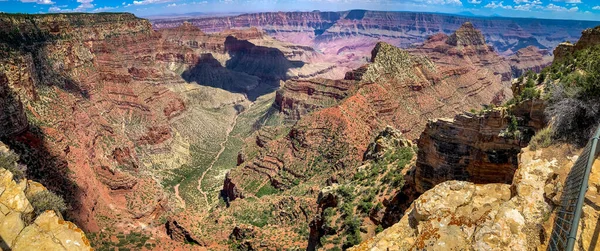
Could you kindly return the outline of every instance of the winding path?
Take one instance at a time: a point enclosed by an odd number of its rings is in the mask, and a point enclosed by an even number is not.
[[[235,115],[233,123],[230,126],[227,130],[226,136],[225,140],[220,143],[220,147],[221,147],[219,151],[214,158],[210,165],[202,174],[198,181],[198,185],[197,188],[203,196],[207,207],[211,207],[210,206],[206,192],[202,189],[202,182],[207,172],[209,172],[213,167],[216,162],[224,151],[226,147],[226,143],[229,141],[231,132],[232,132],[236,125],[239,117],[241,115],[246,111],[249,110],[253,103],[249,103],[251,104],[243,111]]]

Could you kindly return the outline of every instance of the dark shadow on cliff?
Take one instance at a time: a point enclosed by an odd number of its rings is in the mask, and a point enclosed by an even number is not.
[[[34,24],[29,31],[22,32],[16,27],[10,31],[0,30],[0,61],[11,59],[31,58],[31,62],[15,62],[19,64],[26,64],[31,63],[33,66],[28,66],[35,71],[30,73],[32,79],[26,79],[22,81],[33,81],[38,86],[55,86],[75,95],[88,99],[89,97],[88,91],[83,88],[75,81],[68,76],[55,70],[51,63],[49,56],[50,53],[46,50],[46,45],[54,43],[60,39],[57,35],[53,35],[46,31],[40,30],[34,21],[30,21]]]
[[[302,67],[305,62],[288,60],[280,50],[268,47],[257,46],[245,40],[240,40],[232,36],[227,36],[225,43],[225,50],[231,58],[223,65],[209,53],[203,54],[199,57],[198,62],[191,68],[182,73],[182,78],[188,82],[196,82],[197,84],[214,87],[237,93],[243,93],[247,95],[249,99],[253,101],[260,96],[273,92],[279,88],[279,81],[288,79],[287,73],[289,69]]]
[[[80,206],[79,202],[82,195],[81,191],[76,183],[69,179],[70,173],[67,162],[62,156],[51,152],[45,140],[45,136],[40,127],[28,121],[29,126],[9,124],[3,125],[8,127],[23,126],[17,130],[13,130],[13,133],[0,137],[0,141],[9,146],[13,151],[19,155],[19,163],[26,165],[26,178],[35,181],[42,183],[48,189],[63,197],[68,206],[70,212],[76,212]],[[5,100],[7,102],[21,102],[12,91],[8,91]],[[7,111],[2,108],[1,113],[9,112],[14,113],[16,111]],[[69,220],[73,219],[70,214],[64,216]],[[68,148],[63,151],[68,154]]]

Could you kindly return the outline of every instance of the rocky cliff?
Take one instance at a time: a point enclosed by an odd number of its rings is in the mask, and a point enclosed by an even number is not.
[[[53,210],[47,210],[38,215],[34,212],[41,209],[35,208],[31,204],[38,206],[42,204],[30,200],[35,199],[40,200],[37,194],[43,193],[47,190],[41,183],[15,176],[10,170],[15,170],[19,173],[22,166],[17,166],[16,159],[10,157],[15,155],[0,141],[0,188],[2,192],[0,199],[0,247],[4,250],[92,250],[90,243],[81,229],[69,221],[65,221],[61,215]]]
[[[287,119],[293,121],[298,120],[303,116],[319,109],[328,107],[334,105],[344,98],[350,95],[355,87],[355,83],[352,81],[323,79],[311,79],[307,80],[291,80],[284,83],[276,94],[274,105]]]
[[[553,58],[550,54],[548,50],[543,50],[533,46],[529,46],[519,50],[512,56],[508,58],[510,64],[513,76],[520,76],[524,74],[528,71],[532,71],[538,73],[544,68],[552,64]],[[561,57],[560,52],[556,57]]]
[[[208,32],[215,32],[235,28],[259,27],[270,35],[282,40],[309,45],[314,45],[318,48],[333,53],[368,53],[379,38],[396,46],[404,47],[425,41],[427,37],[440,32],[450,35],[465,22],[471,22],[482,31],[489,43],[495,47],[502,55],[510,55],[521,49],[531,45],[544,49],[552,49],[565,40],[576,41],[579,37],[580,31],[596,26],[597,22],[565,21],[560,21],[532,19],[509,19],[489,17],[485,18],[478,17],[474,18],[443,14],[353,10],[341,12],[305,12],[265,13],[245,14],[237,16],[196,18],[185,19],[190,23]],[[179,26],[184,20],[152,20],[154,28],[165,28]]]
[[[496,183],[510,183],[518,166],[517,156],[523,147],[527,146],[529,140],[534,133],[545,126],[544,105],[540,100],[529,100],[508,109],[497,108],[477,114],[472,113],[460,114],[451,119],[438,119],[429,122],[418,141],[419,152],[415,176],[416,190],[422,193],[447,180],[464,180],[479,184]]]
[[[0,137],[10,136],[16,134],[20,133],[28,129],[28,123],[27,119],[23,105],[17,96],[13,93],[12,89],[8,85],[8,80],[6,75],[0,75]]]
[[[553,205],[548,203],[546,198],[552,198],[552,190],[546,189],[548,180],[552,180],[554,170],[558,167],[556,159],[534,159],[535,152],[527,152],[520,155],[519,167],[511,184],[475,184],[463,181],[447,181],[432,188],[415,200],[399,222],[376,236],[351,249],[352,250],[408,250],[417,249],[438,250],[461,249],[484,250],[499,250],[507,248],[514,250],[529,250],[538,248],[548,241],[547,229],[542,226],[547,220]]]

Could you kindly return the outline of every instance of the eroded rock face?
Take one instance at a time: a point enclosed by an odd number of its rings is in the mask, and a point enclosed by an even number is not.
[[[302,116],[319,109],[328,107],[333,105],[349,95],[355,87],[355,82],[342,80],[316,79],[308,80],[292,80],[286,81],[284,85],[277,91],[274,105],[278,108],[280,112],[284,114],[288,120],[294,121],[299,120]]]
[[[511,183],[514,173],[517,169],[518,165],[517,157],[522,148],[526,146],[534,132],[544,127],[543,101],[537,100],[530,100],[508,109],[499,108],[479,114],[467,113],[455,116],[454,119],[438,119],[429,122],[418,141],[419,148],[415,179],[417,191],[424,192],[444,181],[451,180],[464,180],[476,183]],[[518,136],[506,130],[514,117],[518,122]]]
[[[403,147],[411,147],[413,146],[412,142],[406,140],[401,132],[389,126],[387,126],[384,130],[379,133],[375,139],[369,146],[366,151],[364,155],[364,159],[378,159],[383,157],[385,153],[393,149],[397,149]]]
[[[0,137],[10,136],[16,134],[20,133],[28,129],[28,125],[29,126],[23,105],[18,97],[10,88],[8,85],[8,80],[5,74],[0,74]]]
[[[485,38],[480,31],[476,30],[471,22],[466,22],[457,30],[453,34],[449,36],[446,42],[450,45],[457,46],[482,46],[486,44]]]
[[[415,43],[420,43],[426,40],[428,36],[438,33],[450,34],[459,28],[464,22],[470,22],[480,29],[489,42],[503,54],[509,55],[529,45],[533,45],[545,49],[551,49],[566,40],[576,41],[579,37],[579,31],[596,26],[598,22],[563,21],[559,23],[540,20],[533,22],[526,19],[518,20],[512,20],[492,17],[484,19],[426,13],[393,12],[377,11],[352,10],[340,12],[278,12],[245,14],[236,16],[218,17],[204,17],[188,19],[190,23],[208,32],[218,32],[228,29],[235,29],[253,27],[260,27],[269,34],[281,40],[309,45],[315,45],[325,51],[329,50],[333,53],[363,53],[368,54],[373,45],[380,39],[397,46],[406,47]],[[178,27],[184,20],[166,20],[153,20],[154,28]]]
[[[351,249],[352,250],[411,250],[415,249],[438,250],[529,250],[538,248],[547,239],[539,235],[552,207],[546,202],[544,189],[557,167],[556,160],[537,159],[534,152],[525,152],[520,156],[521,162],[511,185],[505,184],[489,184],[483,185],[460,181],[449,181],[439,184],[416,199],[399,222],[376,236]]]
[[[509,62],[511,66],[513,76],[518,77],[531,70],[532,71],[538,73],[544,68],[552,64],[553,58],[550,54],[548,50],[543,50],[533,46],[529,46],[519,50],[513,56],[509,57]]]
[[[167,233],[172,240],[183,243],[190,243],[198,245],[201,245],[201,242],[199,242],[197,237],[194,236],[191,232],[187,230],[182,226],[175,220],[171,219],[166,222],[165,225]]]

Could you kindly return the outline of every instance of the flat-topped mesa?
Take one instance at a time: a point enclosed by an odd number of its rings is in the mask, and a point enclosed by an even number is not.
[[[481,32],[474,27],[472,23],[466,21],[462,26],[451,35],[450,35],[446,41],[447,44],[455,46],[478,46],[485,45],[486,43],[485,39]]]
[[[75,14],[26,15],[12,14],[0,14],[0,41],[13,40],[14,43],[26,38],[22,34],[29,34],[28,38],[34,38],[37,40],[45,40],[49,38],[58,39],[78,39],[86,41],[95,41],[124,34],[145,33],[152,33],[152,27],[149,21],[145,19],[138,18],[134,15],[129,13],[114,13],[92,14],[79,13]]]
[[[252,27],[248,29],[228,29],[220,33],[221,35],[226,36],[233,36],[239,39],[243,40],[260,39],[267,35],[266,34],[265,32],[255,27]]]

